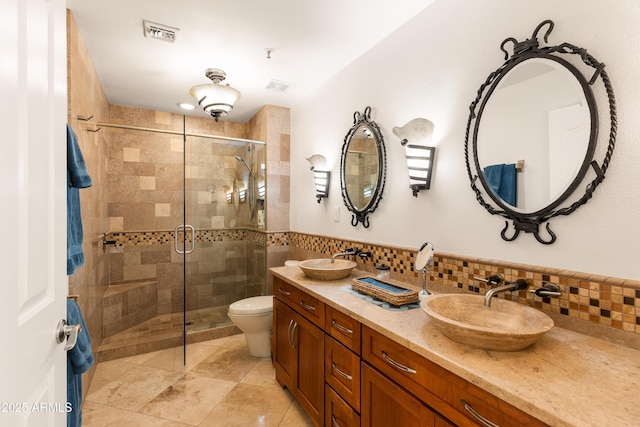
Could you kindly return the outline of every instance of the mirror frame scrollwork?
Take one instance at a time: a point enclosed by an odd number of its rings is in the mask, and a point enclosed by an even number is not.
[[[355,227],[360,223],[367,229],[370,225],[368,215],[374,211],[380,203],[386,179],[386,154],[383,136],[378,126],[375,121],[371,120],[371,107],[367,106],[362,114],[356,110],[354,117],[353,125],[345,136],[341,154],[340,175],[341,191],[344,203],[347,208],[352,214],[351,225]],[[356,132],[361,126],[365,126],[371,131],[372,135],[375,139],[378,161],[378,171],[376,184],[371,198],[364,208],[360,209],[356,207],[349,195],[347,188],[346,171],[346,161],[349,145]]]
[[[543,37],[545,44],[554,26],[553,20],[545,20],[536,27],[530,39],[519,42],[514,37],[506,38],[499,47],[505,54],[505,63],[488,76],[487,80],[480,86],[475,99],[470,105],[470,111],[465,136],[465,159],[469,180],[477,200],[490,214],[502,216],[505,220],[505,226],[501,232],[502,240],[513,241],[518,237],[521,231],[533,234],[537,241],[543,244],[553,244],[557,239],[548,222],[551,218],[561,215],[569,215],[589,200],[598,186],[603,181],[615,147],[617,128],[617,120],[615,98],[611,84],[603,64],[597,60],[584,49],[568,43],[563,43],[557,46],[541,46],[537,35],[546,25],[547,29]],[[586,155],[581,168],[567,189],[557,198],[543,208],[534,212],[526,213],[516,210],[490,191],[479,164],[477,151],[478,131],[484,107],[496,87],[504,76],[517,65],[531,58],[544,58],[552,60],[568,69],[574,75],[581,85],[591,112],[591,133]],[[596,102],[591,88],[600,80],[603,84],[609,102],[610,129],[608,146],[601,164],[593,159],[599,126]],[[584,194],[566,207],[558,208],[560,204],[568,199],[575,191],[591,166],[596,176],[586,185]],[[588,67],[593,69],[592,76],[585,76],[574,66],[564,58],[578,58]],[[477,184],[478,180],[491,200],[486,200]],[[509,42],[513,43],[513,52],[510,57],[505,47]],[[539,228],[544,223],[548,237],[541,236]],[[507,236],[510,220],[513,224],[513,232]],[[474,159],[470,162],[470,150]]]

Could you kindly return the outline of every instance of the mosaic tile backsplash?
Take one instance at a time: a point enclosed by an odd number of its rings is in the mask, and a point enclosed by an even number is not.
[[[486,284],[477,280],[473,276],[486,277],[499,273],[508,281],[524,278],[530,281],[530,290],[504,294],[499,296],[549,312],[582,320],[623,331],[632,332],[640,335],[640,281],[603,276],[523,264],[515,264],[492,260],[436,252],[432,268],[428,275],[429,281],[482,294],[486,292]],[[327,257],[348,248],[358,248],[372,253],[372,258],[365,261],[357,258],[358,268],[373,273],[376,265],[385,264],[391,267],[391,279],[419,285],[421,274],[413,269],[417,248],[411,248],[377,245],[322,236],[290,232],[268,235],[267,246],[289,245],[289,256],[293,259],[303,259],[320,256]],[[558,298],[539,297],[528,291],[540,288],[547,282],[551,282],[559,286],[562,293]]]

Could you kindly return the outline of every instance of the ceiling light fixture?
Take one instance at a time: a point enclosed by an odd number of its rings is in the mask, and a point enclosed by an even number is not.
[[[226,73],[220,69],[210,68],[205,71],[205,76],[212,80],[213,84],[205,84],[193,86],[190,90],[190,94],[196,99],[201,107],[217,121],[223,116],[233,109],[233,105],[240,97],[240,92],[226,84],[227,85],[220,84],[226,77]]]
[[[178,103],[178,106],[183,109],[186,110],[191,110],[195,109],[195,106],[189,103]]]

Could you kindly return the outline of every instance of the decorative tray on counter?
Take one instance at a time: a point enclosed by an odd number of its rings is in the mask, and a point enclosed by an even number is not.
[[[411,303],[417,302],[419,299],[417,290],[410,289],[379,280],[372,277],[362,277],[360,278],[353,278],[351,287],[353,289],[394,305],[398,306]]]

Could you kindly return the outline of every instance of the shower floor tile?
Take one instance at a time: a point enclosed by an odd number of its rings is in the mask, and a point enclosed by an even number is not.
[[[162,314],[109,337],[104,338],[97,352],[97,361],[105,361],[130,356],[156,350],[177,346],[183,343],[183,324],[185,320],[183,313]],[[186,313],[187,342],[191,343],[236,334],[240,332],[227,317],[228,305],[190,311]]]
[[[186,345],[186,366],[182,347],[171,348],[105,362],[98,363],[96,371],[83,405],[83,423],[84,427],[123,426],[243,426],[305,427],[313,424],[288,391],[279,386],[275,380],[275,371],[269,358],[256,358],[249,355],[243,335],[232,335],[227,337]],[[247,399],[252,403],[247,406]]]

